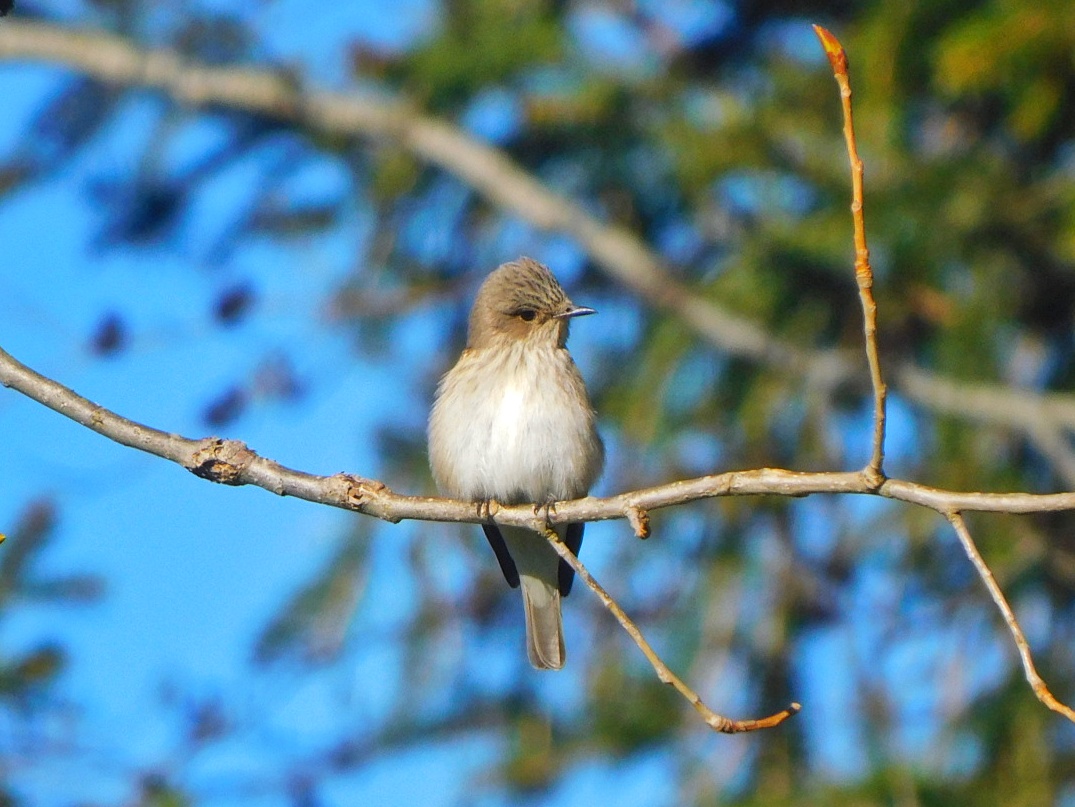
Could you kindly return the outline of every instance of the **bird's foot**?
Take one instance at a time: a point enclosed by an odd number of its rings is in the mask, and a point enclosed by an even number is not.
[[[499,508],[499,503],[494,499],[484,499],[476,502],[477,514],[478,518],[484,521],[489,521]]]
[[[535,516],[539,515],[543,516],[547,526],[549,526],[550,519],[556,512],[555,499],[550,497],[543,502],[534,505],[534,512]]]

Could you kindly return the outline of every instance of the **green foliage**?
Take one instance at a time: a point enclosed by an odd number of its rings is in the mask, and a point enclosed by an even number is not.
[[[338,551],[309,585],[285,604],[275,619],[265,628],[254,649],[254,660],[261,665],[291,658],[306,664],[326,663],[338,655],[346,634],[346,630],[365,585],[365,575],[368,561],[369,536],[364,524],[358,530],[360,537],[342,544]]]
[[[102,593],[102,581],[87,574],[66,578],[42,577],[35,567],[51,542],[56,538],[57,511],[54,502],[46,498],[29,503],[0,546],[0,619],[8,611],[17,609],[20,604],[31,601],[54,604],[79,604],[96,600]],[[66,666],[68,660],[66,650],[51,639],[45,639],[29,650],[15,654],[0,650],[0,705],[31,712],[44,705],[48,698],[49,688]]]
[[[487,87],[510,81],[524,69],[557,61],[562,51],[562,32],[555,17],[554,3],[543,0],[451,0],[444,7],[443,27],[435,38],[410,52],[398,69],[398,76],[408,86],[411,95],[435,109],[450,108]]]
[[[609,657],[600,661],[595,679],[591,681],[589,697],[594,705],[589,741],[615,759],[668,740],[680,721],[684,705],[680,697],[669,687],[659,682],[647,667],[634,672],[627,670],[621,658]]]

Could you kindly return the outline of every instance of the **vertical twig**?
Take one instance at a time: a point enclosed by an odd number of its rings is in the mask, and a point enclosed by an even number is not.
[[[576,573],[597,596],[641,650],[653,667],[662,683],[672,686],[692,705],[710,727],[722,733],[739,733],[775,727],[801,710],[799,703],[793,703],[779,712],[764,718],[749,720],[736,720],[717,714],[704,704],[698,695],[668,668],[642,635],[638,628],[617,603],[592,576],[578,558],[560,539],[555,530],[546,527],[545,537],[561,557],[573,568]]]
[[[883,463],[886,414],[886,388],[881,372],[876,337],[876,303],[872,293],[873,275],[866,238],[863,209],[863,163],[859,157],[854,133],[848,60],[842,45],[832,33],[820,26],[814,25],[814,29],[832,66],[835,78],[840,90],[844,122],[844,134],[852,172],[852,197],[851,211],[853,215],[855,254],[855,275],[864,316],[864,330],[867,356],[874,396],[874,427],[872,456],[864,472],[869,483],[876,488],[884,481]]]
[[[1036,669],[1027,640],[1011,608],[991,571],[979,552],[960,512],[952,511],[945,514],[955,531],[967,555],[973,564],[1005,621],[1014,640],[1023,665],[1025,677],[1037,697],[1045,706],[1075,722],[1075,711],[1054,697]]]

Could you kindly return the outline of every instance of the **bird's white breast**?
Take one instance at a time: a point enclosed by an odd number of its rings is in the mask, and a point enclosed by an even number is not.
[[[451,495],[471,499],[495,499],[504,503],[572,498],[586,493],[600,469],[601,447],[594,428],[593,415],[577,370],[565,349],[525,349],[521,343],[501,350],[468,352],[443,379],[430,420],[430,454],[432,468],[440,488]]]

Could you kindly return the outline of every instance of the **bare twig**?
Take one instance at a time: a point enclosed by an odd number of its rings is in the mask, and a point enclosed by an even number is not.
[[[1023,665],[1025,677],[1039,700],[1050,709],[1075,722],[1075,710],[1056,699],[1052,694],[1036,669],[1028,643],[1014,613],[990,569],[980,554],[961,514],[957,510],[945,514],[955,531],[967,555],[970,559],[998,609],[1001,613],[1015,643]]]
[[[398,494],[379,481],[346,474],[321,476],[292,469],[259,455],[239,441],[214,438],[193,439],[155,429],[123,417],[27,367],[0,348],[0,385],[9,387],[116,442],[176,462],[199,477],[228,485],[254,485],[272,492],[358,512],[392,522],[408,519],[448,522],[480,523],[491,517],[496,523],[543,532],[547,521],[529,505],[495,505],[488,513],[478,512],[473,502]],[[607,497],[592,497],[557,503],[547,519],[552,524],[627,518],[632,509],[650,511],[710,498],[755,495],[802,496],[817,494],[848,494],[875,495],[919,505],[944,513],[954,510],[1023,513],[1075,510],[1075,492],[1049,494],[956,492],[891,478],[875,489],[857,472],[800,472],[770,467],[696,477]]]
[[[560,539],[555,531],[547,526],[544,531],[546,538],[560,556],[573,568],[576,573],[597,596],[641,650],[656,672],[661,682],[671,686],[690,703],[710,727],[722,733],[739,733],[775,727],[801,710],[800,704],[794,702],[784,709],[770,716],[758,719],[738,720],[725,717],[712,711],[691,688],[672,672],[652,648],[633,621],[629,618],[619,605],[593,577],[577,557]]]
[[[855,275],[864,316],[864,335],[874,399],[874,430],[871,458],[864,471],[873,485],[880,486],[884,479],[883,467],[886,414],[886,388],[881,371],[877,343],[877,306],[872,292],[873,275],[866,238],[864,219],[864,166],[858,154],[853,125],[852,94],[846,53],[837,38],[825,28],[814,24],[814,30],[822,45],[833,69],[835,78],[840,90],[844,123],[844,133],[852,174],[852,205],[855,252]]]

